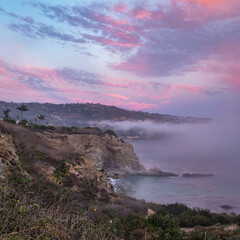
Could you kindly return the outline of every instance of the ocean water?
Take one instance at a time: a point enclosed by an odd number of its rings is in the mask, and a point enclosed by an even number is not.
[[[157,167],[162,170],[177,173],[179,177],[145,177],[139,176],[116,180],[116,182],[131,189],[130,195],[139,199],[143,199],[147,201],[163,204],[175,203],[176,202],[183,203],[190,207],[197,207],[211,210],[211,211],[220,213],[223,212],[240,214],[240,153],[238,148],[233,147],[234,144],[227,145],[225,144],[221,145],[221,141],[217,143],[217,147],[204,139],[199,140],[188,138],[185,136],[179,136],[171,139],[156,141],[137,141],[131,142],[142,164],[148,169],[153,167]],[[213,173],[214,177],[202,177],[186,178],[180,176],[184,173]],[[222,205],[228,205],[234,208],[229,210],[225,210],[220,207]]]

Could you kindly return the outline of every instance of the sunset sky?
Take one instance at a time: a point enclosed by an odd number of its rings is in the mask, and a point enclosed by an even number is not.
[[[187,116],[219,117],[225,114],[240,114],[240,0],[126,0],[121,2],[113,0],[100,0],[96,1],[84,0],[0,0],[0,100],[22,102],[81,103],[90,102],[116,106],[127,109]]]

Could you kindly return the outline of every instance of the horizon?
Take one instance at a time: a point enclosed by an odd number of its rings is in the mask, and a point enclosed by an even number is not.
[[[0,92],[2,101],[11,102],[33,102],[59,104],[88,103],[119,107],[123,109],[179,116],[189,116],[213,118],[223,118],[240,117],[240,78],[240,69],[238,63],[240,59],[240,34],[238,30],[240,23],[240,2],[236,0],[154,0],[144,1],[128,0],[123,3],[116,0],[109,2],[104,0],[79,2],[75,0],[64,1],[54,0],[50,3],[45,0],[13,2],[3,0],[0,4],[0,29],[3,34],[0,47]]]
[[[8,102],[0,100],[0,102],[8,103],[19,104],[44,104],[61,105],[67,105],[65,104],[74,105],[89,104],[96,105],[100,105],[108,107],[114,107],[118,108],[122,110],[124,110],[136,112],[141,112],[151,114],[156,114],[170,116],[184,118],[191,118],[208,119],[212,119],[214,118],[203,117],[205,116],[200,117],[192,116],[188,115],[190,116],[184,115],[185,116],[169,114],[153,112],[150,112],[142,110],[132,110],[112,105],[107,105],[99,103],[93,103],[89,102],[83,103],[59,103],[41,102]],[[8,109],[11,111],[12,111],[12,109]],[[146,121],[145,119],[144,121]]]

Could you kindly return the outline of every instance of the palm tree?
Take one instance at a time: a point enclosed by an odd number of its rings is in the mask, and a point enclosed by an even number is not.
[[[41,114],[38,116],[38,118],[41,122],[41,126],[42,125],[42,121],[46,119],[46,116],[45,116]]]
[[[12,110],[9,109],[7,109],[3,111],[4,115],[4,119],[9,119],[9,112]]]
[[[22,104],[20,106],[15,109],[18,109],[21,113],[21,122],[23,119],[23,112],[28,111],[29,111],[29,109],[26,105]]]

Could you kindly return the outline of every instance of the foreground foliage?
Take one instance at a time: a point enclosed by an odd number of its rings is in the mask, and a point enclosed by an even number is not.
[[[133,239],[174,240],[198,240],[206,239],[210,240],[221,239],[232,240],[235,234],[230,231],[216,230],[212,232],[211,228],[200,229],[188,234],[184,233],[180,227],[183,226],[191,226],[195,224],[203,226],[212,226],[218,224],[228,224],[239,223],[239,216],[211,213],[207,210],[191,209],[181,204],[173,204],[161,206],[154,214],[147,218],[136,215],[129,215],[122,217],[110,212],[104,213],[99,206],[96,210],[90,206],[85,209],[78,208],[71,204],[71,200],[67,194],[58,199],[47,204],[41,195],[41,192],[37,193],[32,190],[30,181],[22,183],[15,179],[11,178],[12,183],[1,180],[0,191],[1,189],[0,202],[0,238],[5,240],[12,239],[90,239],[122,239],[129,240]]]

